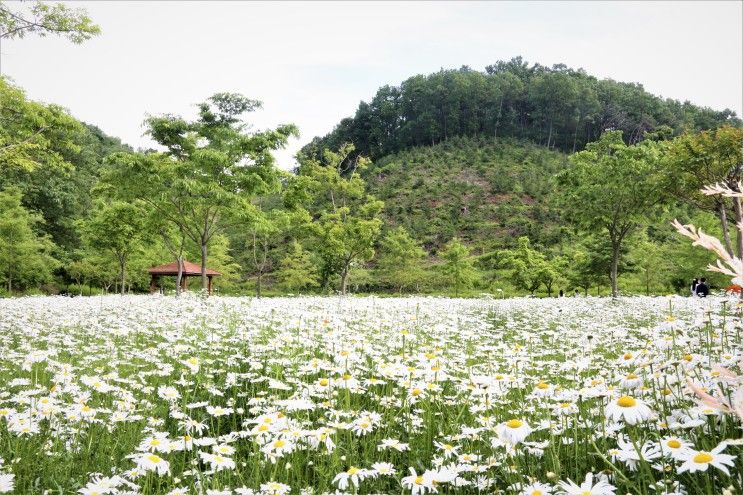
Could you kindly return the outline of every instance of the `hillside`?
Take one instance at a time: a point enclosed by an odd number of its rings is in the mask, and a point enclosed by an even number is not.
[[[655,131],[669,137],[688,131],[716,128],[725,125],[741,126],[741,120],[729,109],[719,111],[649,94],[641,84],[598,79],[582,70],[559,66],[531,65],[519,57],[506,61],[500,61],[479,72],[468,67],[409,77],[398,86],[382,86],[369,102],[361,102],[353,117],[345,118],[327,136],[314,138],[301,152],[319,158],[323,149],[335,149],[348,141],[355,145],[356,153],[371,157],[375,165],[366,174],[372,192],[386,202],[384,213],[389,224],[404,226],[433,251],[454,236],[463,237],[474,250],[511,245],[519,235],[528,235],[533,242],[549,247],[559,243],[565,231],[558,224],[558,212],[550,207],[550,178],[567,164],[567,155],[583,148],[608,129],[621,129],[626,143],[635,143]]]
[[[524,141],[479,137],[474,138],[454,138],[434,146],[418,147],[380,158],[366,173],[370,191],[385,202],[384,214],[390,225],[402,225],[429,248],[437,248],[456,235],[466,239],[473,247],[484,249],[511,245],[519,235],[527,235],[536,242],[554,244],[558,239],[557,214],[549,208],[552,175],[567,166],[567,155]]]

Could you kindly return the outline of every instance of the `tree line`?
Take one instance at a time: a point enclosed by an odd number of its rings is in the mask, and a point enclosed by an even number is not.
[[[260,102],[236,94],[218,93],[198,106],[198,116],[192,120],[172,115],[148,117],[146,131],[164,151],[133,151],[89,126],[82,125],[59,108],[28,101],[22,91],[3,80],[1,117],[3,121],[0,157],[3,185],[0,195],[0,275],[7,294],[40,287],[53,292],[74,281],[77,289],[94,286],[123,292],[145,290],[144,268],[157,263],[196,257],[201,265],[225,272],[220,283],[223,291],[288,292],[311,291],[348,293],[349,287],[366,291],[445,291],[456,295],[505,287],[531,295],[541,290],[552,296],[559,288],[587,290],[605,283],[617,295],[621,270],[632,271],[649,284],[666,257],[653,252],[652,230],[665,213],[706,215],[711,229],[723,232],[727,248],[738,255],[743,248],[741,236],[730,239],[729,226],[740,221],[741,207],[734,199],[706,196],[698,191],[706,184],[718,182],[738,188],[743,160],[743,129],[730,126],[673,136],[669,128],[646,134],[636,144],[626,144],[621,130],[608,131],[569,158],[569,162],[549,179],[557,192],[552,198],[562,226],[573,230],[571,248],[535,244],[523,235],[507,248],[473,250],[471,241],[454,236],[437,246],[426,245],[402,225],[395,225],[384,215],[385,203],[370,192],[367,182],[373,164],[350,143],[324,151],[321,157],[300,152],[298,168],[292,173],[276,169],[272,153],[298,132],[292,124],[257,132],[249,130],[245,116],[261,108]]]
[[[346,142],[354,143],[359,154],[375,159],[415,146],[434,145],[456,136],[484,136],[526,139],[549,148],[571,153],[584,148],[586,144],[597,139],[607,129],[620,130],[626,144],[635,144],[662,126],[671,129],[675,136],[687,131],[716,128],[724,124],[739,126],[741,122],[730,109],[718,111],[671,99],[664,99],[649,93],[640,84],[620,82],[609,79],[598,80],[581,69],[574,70],[561,63],[550,67],[537,64],[531,65],[519,56],[507,61],[500,61],[486,67],[484,73],[466,66],[408,78],[398,86],[383,85],[369,102],[361,102],[353,117],[345,118],[326,136],[316,138],[304,147],[304,152],[320,157],[325,148],[334,149]]]

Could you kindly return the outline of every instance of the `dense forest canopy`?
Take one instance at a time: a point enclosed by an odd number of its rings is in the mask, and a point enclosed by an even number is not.
[[[520,57],[487,66],[484,73],[465,66],[459,69],[443,69],[436,73],[410,77],[397,86],[382,86],[369,102],[361,102],[354,116],[342,120],[330,134],[316,138],[303,149],[305,153],[317,155],[325,148],[335,149],[345,142],[354,143],[357,153],[376,159],[414,146],[433,145],[456,136],[485,136],[527,139],[550,149],[571,152],[583,149],[587,143],[596,140],[606,129],[621,130],[627,144],[637,143],[648,133],[667,127],[675,136],[687,131],[715,128],[725,124],[740,126],[742,121],[729,109],[719,111],[671,99],[665,99],[648,93],[641,84],[620,82],[609,79],[600,80],[581,69],[574,70],[560,63],[551,67],[528,63]]]

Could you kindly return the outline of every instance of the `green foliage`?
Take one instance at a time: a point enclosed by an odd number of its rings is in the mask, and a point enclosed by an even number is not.
[[[381,242],[381,248],[377,266],[381,281],[390,284],[400,292],[409,287],[414,286],[422,281],[425,275],[422,265],[422,261],[426,257],[426,253],[415,239],[402,227],[398,227],[388,232]]]
[[[368,181],[370,192],[385,202],[383,217],[389,225],[403,227],[428,249],[440,248],[449,239],[456,236],[466,240],[476,252],[513,246],[517,237],[525,235],[541,244],[550,245],[558,241],[561,235],[558,212],[551,206],[550,199],[554,190],[552,175],[568,167],[567,156],[527,142],[481,137],[477,138],[453,138],[437,146],[416,148],[383,158],[368,168],[364,174]]]
[[[276,274],[280,287],[291,292],[299,291],[308,288],[316,287],[319,282],[319,278],[318,271],[312,259],[311,253],[305,251],[299,242],[293,241],[291,252],[283,258],[280,263],[280,267]]]
[[[444,261],[441,270],[447,280],[454,289],[454,296],[458,297],[461,289],[471,287],[477,280],[479,275],[473,264],[473,260],[470,256],[469,249],[457,238],[453,238],[445,247],[440,256]]]
[[[639,143],[645,134],[663,127],[678,135],[686,130],[711,129],[727,123],[740,126],[741,122],[731,110],[717,111],[651,95],[640,84],[618,82],[608,79],[599,80],[581,69],[575,70],[560,64],[548,67],[537,64],[531,65],[519,57],[506,61],[501,61],[489,66],[482,72],[465,67],[410,77],[399,85],[381,87],[371,101],[360,103],[354,117],[344,119],[325,137],[315,139],[304,148],[304,152],[320,157],[324,148],[336,148],[347,141],[353,143],[358,153],[376,159],[416,146],[433,145],[457,136],[497,136],[525,139],[567,152],[583,149],[586,144],[598,138],[605,129],[611,128],[622,131],[627,144]]]
[[[274,191],[279,187],[279,177],[271,152],[284,146],[289,137],[298,134],[293,125],[280,126],[276,129],[252,133],[247,132],[248,124],[242,121],[242,115],[261,107],[260,103],[238,94],[218,93],[199,105],[199,117],[191,123],[178,116],[168,115],[148,118],[146,122],[149,135],[168,151],[164,154],[119,154],[110,158],[111,167],[106,178],[108,188],[116,190],[118,184],[129,184],[121,192],[127,197],[139,199],[146,202],[181,233],[199,246],[202,268],[202,289],[207,287],[206,268],[210,243],[230,217],[239,219],[251,214],[255,210],[249,201],[253,196]]]
[[[312,220],[310,227],[314,238],[316,251],[323,262],[320,272],[322,287],[326,286],[333,275],[340,275],[340,292],[346,295],[348,278],[353,264],[370,260],[375,254],[374,246],[380,234],[382,221],[379,216],[384,204],[366,192],[365,182],[359,173],[368,165],[368,160],[357,156],[351,170],[345,174],[341,174],[341,165],[353,151],[353,146],[347,145],[336,151],[326,150],[324,157],[329,166],[324,166],[317,160],[300,156],[300,166],[297,175],[290,180],[286,195],[287,204],[294,208],[304,208],[311,214]]]
[[[41,216],[29,212],[21,204],[21,192],[15,187],[0,191],[0,278],[3,282],[9,295],[13,293],[14,288],[26,288],[38,285],[50,280],[52,271],[58,265],[51,255],[54,245],[47,236],[39,235],[32,229],[42,221]]]
[[[671,141],[665,160],[667,180],[664,186],[670,194],[698,208],[716,214],[720,220],[723,239],[728,252],[733,253],[729,224],[736,224],[743,221],[743,209],[739,198],[730,199],[720,195],[705,195],[700,191],[705,187],[719,183],[725,184],[734,190],[738,190],[739,183],[743,178],[743,129],[728,126],[717,129],[696,133],[687,133]],[[743,237],[739,236],[736,255],[743,258]],[[735,214],[729,218],[730,211]]]
[[[552,287],[560,276],[558,264],[549,261],[543,253],[531,248],[528,237],[519,237],[516,249],[501,251],[499,257],[501,266],[511,270],[510,278],[513,285],[517,288],[528,291],[532,296],[543,284],[547,286],[549,295],[551,295]]]
[[[99,250],[109,252],[118,263],[120,288],[121,294],[126,292],[126,270],[127,264],[134,252],[140,249],[140,242],[146,235],[142,208],[138,205],[119,201],[115,201],[110,203],[98,202],[90,217],[83,225],[83,231],[88,244],[92,247]]]
[[[664,144],[647,140],[636,145],[628,146],[622,140],[621,131],[610,131],[603,134],[597,142],[589,144],[586,149],[571,156],[573,166],[561,173],[558,180],[561,187],[561,201],[566,219],[588,232],[604,232],[611,243],[612,255],[611,271],[612,295],[618,296],[617,276],[619,260],[622,254],[622,242],[657,211],[663,197],[659,166]]]
[[[65,37],[74,43],[79,44],[101,33],[100,27],[94,24],[84,9],[72,9],[61,3],[50,4],[37,0],[27,11],[9,9],[8,2],[0,2],[0,39],[7,39],[22,38],[32,33],[42,37],[50,35],[56,35]]]

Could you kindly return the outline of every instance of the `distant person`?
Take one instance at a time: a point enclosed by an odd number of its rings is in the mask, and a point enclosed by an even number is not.
[[[694,278],[693,280],[690,289],[692,297],[693,296],[697,295],[696,293],[699,282],[698,278]]]
[[[706,278],[701,278],[700,282],[699,283],[696,287],[696,295],[700,297],[707,297],[709,294],[710,290],[708,285],[706,282]]]

